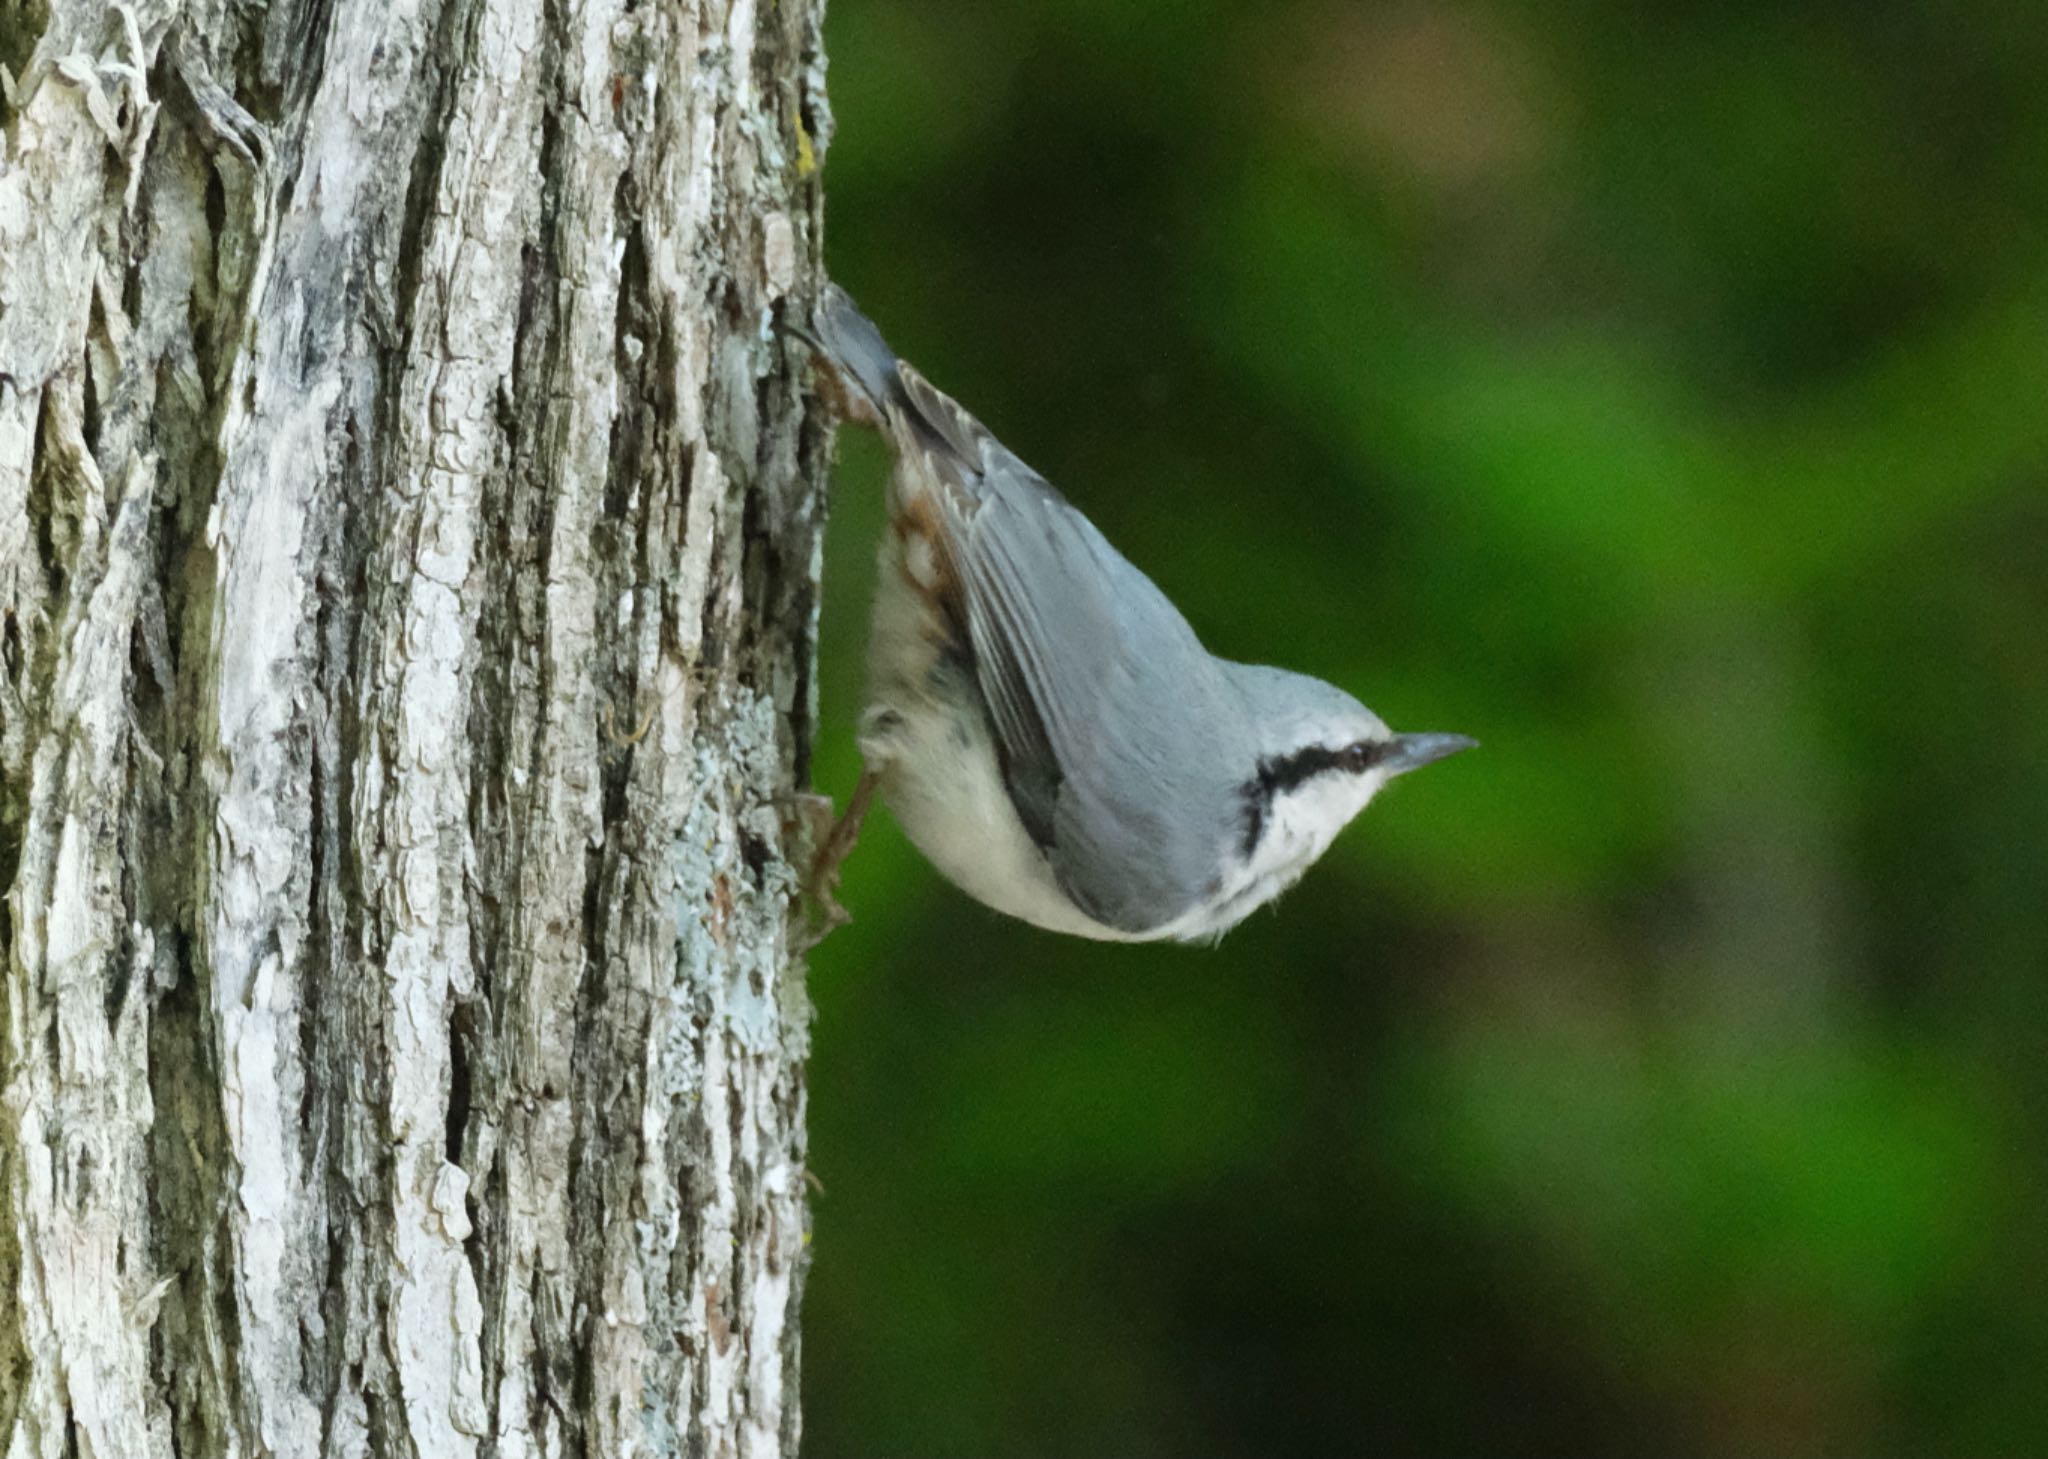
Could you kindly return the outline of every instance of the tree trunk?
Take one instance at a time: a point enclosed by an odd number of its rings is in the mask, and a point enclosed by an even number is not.
[[[215,0],[0,0],[0,876],[6,983],[0,1006],[0,1432],[8,1457],[790,1454],[797,1447],[797,1305],[806,1258],[802,1081],[809,1009],[792,951],[790,797],[807,760],[825,427],[805,414],[800,355],[770,324],[817,282],[821,0],[287,0],[261,13]]]

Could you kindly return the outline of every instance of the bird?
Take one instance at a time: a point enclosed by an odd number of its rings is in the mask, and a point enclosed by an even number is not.
[[[1395,732],[1348,692],[1313,676],[1211,655],[1174,603],[1053,486],[888,346],[881,331],[836,283],[825,284],[808,326],[790,326],[823,364],[816,390],[840,418],[879,429],[893,456],[867,655],[867,693],[857,732],[864,770],[847,809],[820,847],[811,878],[831,923],[846,919],[830,890],[877,791],[921,854],[962,892],[998,912],[1049,931],[1105,941],[1212,942],[1293,885],[1388,781],[1477,744],[1464,734]]]

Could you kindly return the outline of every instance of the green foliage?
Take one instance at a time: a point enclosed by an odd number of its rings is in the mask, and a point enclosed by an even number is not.
[[[844,1],[832,9],[831,264],[902,348],[1053,479],[1181,604],[1212,649],[1329,676],[1403,728],[1469,731],[1485,748],[1400,784],[1290,897],[1212,951],[1087,946],[1001,922],[947,889],[878,815],[845,875],[856,922],[817,953],[812,1157],[823,1183],[807,1317],[807,1431],[814,1454],[1721,1453],[2048,1452],[2048,1289],[2037,1248],[2048,1210],[2048,570],[2048,105],[2048,28],[1990,0],[1926,9],[1156,3]],[[883,455],[849,435],[832,510],[819,784],[849,789]]]

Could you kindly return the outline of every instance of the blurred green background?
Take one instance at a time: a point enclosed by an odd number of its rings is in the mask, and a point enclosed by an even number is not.
[[[1180,604],[1213,650],[1328,676],[1402,728],[1468,731],[1485,747],[1400,783],[1283,902],[1211,950],[1091,946],[999,920],[944,885],[878,813],[844,878],[855,920],[813,958],[812,1166],[822,1182],[805,1319],[806,1448],[818,1457],[1440,1454],[2043,1455],[2048,1441],[2048,26],[2037,4],[1839,5],[833,0],[829,263],[902,349],[1056,483]],[[848,793],[884,457],[872,436],[844,432],[827,567],[820,786]]]

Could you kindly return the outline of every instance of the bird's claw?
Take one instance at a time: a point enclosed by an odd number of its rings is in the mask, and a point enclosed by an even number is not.
[[[798,951],[807,952],[840,927],[852,922],[851,914],[836,897],[842,866],[855,845],[875,788],[873,773],[864,771],[844,815],[836,815],[831,797],[807,792],[796,795],[794,805],[803,830],[802,844],[814,848],[803,884],[803,899],[812,914],[803,932]]]

